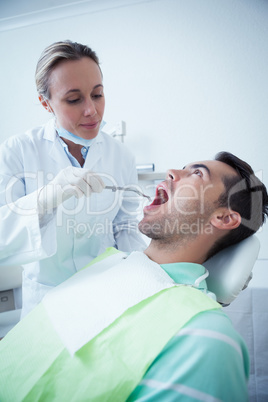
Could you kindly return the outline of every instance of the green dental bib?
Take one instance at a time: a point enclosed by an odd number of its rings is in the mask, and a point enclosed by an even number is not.
[[[0,401],[4,402],[39,401],[59,402],[64,401],[92,401],[96,402],[115,401],[125,401],[141,380],[148,368],[170,339],[195,315],[204,311],[221,308],[219,304],[215,302],[200,291],[191,287],[180,285],[163,290],[130,308],[110,325],[75,353],[73,358],[68,352],[52,325],[45,309],[42,303],[13,329],[0,343],[1,368],[0,373]]]

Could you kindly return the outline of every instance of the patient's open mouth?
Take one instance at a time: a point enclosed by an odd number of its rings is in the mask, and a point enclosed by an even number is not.
[[[156,190],[156,193],[155,198],[152,204],[150,205],[159,205],[163,204],[167,202],[169,198],[166,189],[161,185],[159,185]]]

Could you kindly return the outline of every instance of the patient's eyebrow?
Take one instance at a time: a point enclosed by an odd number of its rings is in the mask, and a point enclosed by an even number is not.
[[[203,164],[194,164],[188,167],[191,169],[193,169],[204,168],[207,172],[210,178],[211,176],[211,172],[207,165]],[[182,168],[184,169],[187,167],[185,166]]]

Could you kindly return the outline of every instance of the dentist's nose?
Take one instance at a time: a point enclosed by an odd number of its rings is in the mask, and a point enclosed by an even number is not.
[[[95,106],[95,105],[92,99],[90,97],[90,99],[86,101],[86,103],[84,113],[85,116],[89,116],[93,117],[97,112]]]

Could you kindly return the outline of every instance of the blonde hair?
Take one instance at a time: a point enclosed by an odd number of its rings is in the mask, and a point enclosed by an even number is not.
[[[37,63],[35,76],[37,92],[45,98],[50,99],[49,81],[51,73],[56,66],[61,62],[65,60],[79,60],[84,57],[88,57],[94,61],[98,66],[100,68],[98,56],[92,49],[85,45],[67,40],[65,41],[56,42],[45,48],[40,57]]]

